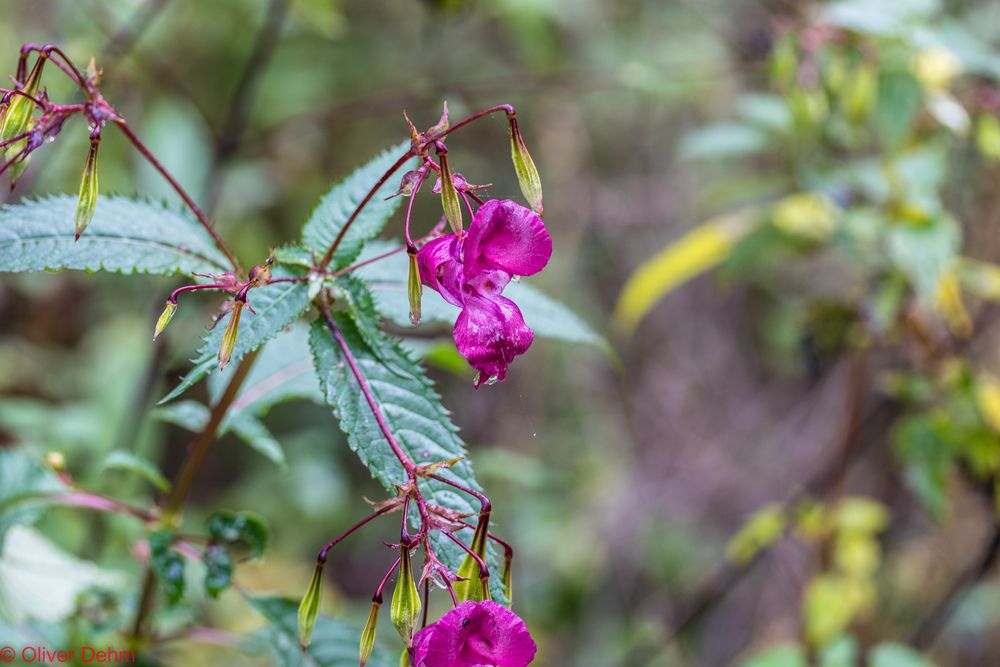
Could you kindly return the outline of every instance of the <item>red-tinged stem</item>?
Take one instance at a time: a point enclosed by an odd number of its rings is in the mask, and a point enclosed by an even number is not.
[[[471,218],[475,218],[475,213],[470,202],[466,192],[462,191],[461,194],[469,212]]]
[[[506,104],[500,104],[485,109],[470,116],[442,131],[425,139],[417,151],[412,147],[403,154],[383,175],[368,192],[349,217],[318,265],[318,269],[325,270],[346,233],[360,212],[369,202],[380,187],[411,157],[422,154],[429,146],[462,127],[483,117],[503,110],[509,118],[516,118],[516,111],[513,106]]]
[[[408,246],[404,245],[374,257],[344,268],[329,274],[333,277],[336,277],[347,274],[368,265],[382,260],[406,250]],[[444,228],[447,220],[442,220],[426,235],[416,240],[415,244],[418,248],[428,241],[440,235]]]
[[[508,117],[516,117],[516,110],[512,105],[506,104],[500,104],[489,107],[466,118],[450,126],[446,129],[426,139],[423,145],[426,146],[435,142],[441,139],[464,126],[483,117],[500,111],[504,111]]]
[[[506,541],[492,533],[488,532],[487,537],[502,546],[505,551],[505,556],[513,558],[514,554],[512,546]],[[460,519],[451,519],[454,521],[469,528],[475,529],[477,527],[470,522]]]
[[[179,296],[184,293],[206,289],[222,289],[227,290],[233,287],[230,285],[219,283],[212,283],[214,284],[196,285],[189,285],[181,287],[173,291],[168,298],[168,301],[176,303]]]
[[[37,51],[41,57],[45,57],[59,68],[79,86],[83,87],[85,79],[70,59],[56,46],[52,44],[47,44],[43,46],[35,44],[29,43],[23,45],[21,49],[21,57],[25,59],[30,52]],[[58,59],[50,58],[53,53],[60,57]]]
[[[368,382],[361,370],[357,361],[338,328],[327,305],[321,304],[320,309],[334,338],[348,363],[371,410],[382,433],[396,457],[402,465],[408,476],[412,477],[416,467],[413,461],[402,449],[391,430],[375,398]]]
[[[485,579],[489,577],[489,570],[482,558],[466,545],[459,539],[449,532],[443,530],[443,534],[458,545],[478,563],[480,571],[480,579]]]
[[[453,585],[449,580],[445,579],[444,582],[452,600],[454,607],[457,607],[459,603]]]
[[[352,534],[376,518],[397,509],[400,503],[398,497],[393,503],[385,506],[361,520],[346,531],[340,535],[334,538],[324,546],[317,556],[317,563],[321,564],[325,564],[329,551],[344,539]]]
[[[160,174],[170,184],[173,189],[181,198],[213,240],[217,248],[224,254],[236,273],[240,273],[240,265],[211,224],[205,214],[173,176],[159,161],[132,130],[124,119],[117,118],[114,122],[133,145]]]
[[[383,591],[390,577],[400,564],[401,562],[401,557],[398,557],[393,564],[385,574],[376,590],[375,594],[373,596],[372,601],[379,604],[383,603]]]
[[[429,474],[427,477],[449,485],[466,493],[476,498],[481,504],[481,515],[488,515],[491,511],[491,500],[480,492],[436,474]]]
[[[262,285],[262,287],[267,285],[281,283],[287,283],[304,282],[308,281],[308,277],[295,276],[293,277],[286,277],[274,278],[270,280],[266,285]]]
[[[22,158],[27,152],[27,147],[20,149],[16,155],[6,162],[0,168],[0,175],[6,172],[6,170],[16,162]],[[13,190],[13,181],[11,187]]]
[[[411,219],[414,202],[426,177],[422,169],[418,175],[412,191],[409,198],[406,215],[404,223],[404,238],[408,252],[411,248],[415,251],[416,247],[410,235],[410,229]]]
[[[66,506],[86,508],[132,516],[146,522],[152,522],[158,519],[156,515],[146,510],[128,505],[117,500],[88,492],[78,491],[73,493],[51,496],[47,501],[54,504]]]
[[[24,139],[31,135],[31,131],[29,130],[14,137],[14,138],[1,142],[0,143],[0,148],[4,148],[8,146]]]

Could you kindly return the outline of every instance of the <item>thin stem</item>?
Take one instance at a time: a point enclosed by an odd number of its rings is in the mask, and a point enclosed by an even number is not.
[[[120,501],[97,494],[83,491],[77,491],[72,493],[52,496],[47,501],[57,505],[85,508],[132,516],[146,522],[155,522],[159,518],[153,513],[141,508],[134,507]]]
[[[362,261],[329,274],[330,276],[335,277],[347,274],[368,265],[382,260],[406,250],[408,246],[404,245],[389,251],[381,254],[372,258]],[[440,235],[444,228],[447,220],[442,220],[426,235],[416,240],[413,244],[418,248],[428,241]]]
[[[333,337],[338,344],[354,375],[382,433],[396,457],[401,463],[408,475],[412,476],[416,466],[412,460],[402,449],[392,432],[381,411],[370,387],[357,362],[357,361],[338,328],[327,305],[321,303],[320,310],[325,319]]]
[[[237,395],[259,353],[259,349],[250,352],[245,355],[219,400],[213,408],[208,422],[192,447],[166,502],[161,524],[168,527],[176,525],[180,509],[186,498],[193,480],[214,440],[224,417]],[[129,635],[131,641],[134,645],[142,636],[142,631],[145,620],[152,609],[156,587],[156,575],[150,563],[146,569],[135,619]]]
[[[173,291],[168,298],[168,301],[176,303],[179,296],[184,293],[206,289],[228,289],[233,286],[220,283],[212,283],[214,284],[194,285],[187,285],[179,288]]]
[[[488,532],[487,537],[502,546],[505,551],[505,555],[512,558],[514,555],[513,547],[506,541],[492,533]],[[472,529],[476,528],[475,524],[461,519],[451,519],[455,522]]]
[[[454,542],[459,546],[477,562],[480,570],[480,579],[485,579],[489,577],[489,570],[482,558],[463,542],[451,533],[443,530],[443,534]]]
[[[317,563],[321,564],[325,564],[329,551],[340,542],[376,518],[395,510],[400,506],[398,497],[392,504],[387,505],[358,522],[346,531],[331,540],[322,548],[317,557]]]
[[[325,270],[346,233],[362,209],[366,206],[377,191],[409,158],[423,153],[429,145],[431,145],[460,128],[487,115],[501,111],[506,112],[508,118],[516,118],[516,112],[513,106],[506,104],[500,104],[488,108],[474,114],[438,133],[424,139],[417,151],[413,146],[405,153],[391,166],[368,192],[349,217],[318,265],[321,270]]]
[[[114,122],[134,146],[171,186],[184,202],[212,238],[217,248],[224,254],[236,273],[240,272],[239,264],[229,249],[215,230],[204,213],[185,190],[151,152],[128,125],[124,119],[117,118]]]
[[[383,591],[390,577],[400,564],[403,557],[399,556],[383,577],[373,596],[372,601],[376,603],[381,604],[383,600]]]
[[[318,264],[318,268],[325,271],[346,233],[362,210],[369,202],[382,185],[415,154],[412,148],[402,155],[380,178],[372,187],[351,214],[330,246]]]
[[[220,426],[229,408],[235,399],[259,353],[259,348],[246,354],[237,368],[222,395],[211,411],[209,421],[191,448],[172,491],[165,504],[164,513],[164,524],[169,525],[176,522],[177,515],[189,492],[194,479],[215,439]]]
[[[480,492],[436,474],[429,474],[427,477],[449,485],[466,493],[476,498],[481,504],[481,514],[488,515],[491,511],[491,500]]]
[[[416,247],[410,235],[410,228],[412,213],[414,202],[426,177],[422,169],[418,174],[413,188],[411,192],[407,206],[407,210],[404,225],[404,239],[408,250]]]

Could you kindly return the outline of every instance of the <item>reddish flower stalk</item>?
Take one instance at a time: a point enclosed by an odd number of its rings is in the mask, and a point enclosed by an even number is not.
[[[338,234],[317,265],[318,269],[325,270],[348,230],[362,210],[370,201],[379,188],[411,158],[426,153],[428,147],[434,144],[458,129],[485,116],[501,111],[505,112],[508,117],[516,117],[516,112],[513,106],[506,104],[499,104],[480,111],[445,129],[430,136],[423,137],[419,145],[412,146],[380,177],[353,211]]]

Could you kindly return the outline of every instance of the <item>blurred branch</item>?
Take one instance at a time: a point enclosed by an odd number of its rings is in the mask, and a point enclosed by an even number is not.
[[[101,58],[110,60],[127,54],[165,7],[170,0],[148,0],[133,13],[130,19],[121,26],[114,32],[101,53]]]
[[[280,40],[280,35],[289,8],[290,0],[271,0],[267,13],[231,98],[222,124],[217,132],[205,189],[206,207],[212,211],[217,204],[221,189],[223,167],[237,154],[247,125],[260,78],[274,54]]]
[[[923,651],[931,648],[954,614],[969,591],[988,575],[1000,556],[1000,520],[994,519],[991,536],[985,541],[978,557],[960,572],[944,594],[925,616],[911,637],[910,643],[919,650]],[[994,512],[991,502],[990,511]]]

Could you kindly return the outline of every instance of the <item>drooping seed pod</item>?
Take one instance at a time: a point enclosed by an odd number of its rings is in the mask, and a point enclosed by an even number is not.
[[[359,658],[360,656],[360,667],[364,667],[373,653],[375,643],[377,624],[381,603],[373,600],[369,616],[361,636]]]
[[[155,341],[158,337],[165,329],[169,324],[173,318],[177,308],[177,304],[175,301],[167,300],[165,306],[158,319],[155,326],[153,340]]]
[[[395,586],[391,603],[390,617],[393,624],[400,634],[407,647],[411,645],[414,627],[420,619],[421,601],[412,570],[410,555],[410,547],[403,545],[401,549],[401,556],[399,574]]]
[[[412,253],[408,251],[409,262],[408,281],[409,314],[411,323],[415,326],[419,324],[421,315],[422,284],[420,278],[415,249]]]
[[[98,191],[97,157],[100,137],[91,137],[90,147],[81,181],[78,203],[75,218],[75,240],[78,240],[93,218],[96,208]]]
[[[223,336],[219,354],[219,370],[224,369],[230,360],[237,340],[239,323],[245,302],[234,299],[230,318]]]
[[[0,125],[0,141],[8,141],[28,131],[36,105],[28,96],[34,97],[38,91],[41,79],[42,70],[47,56],[39,55],[23,86],[17,90],[23,94],[11,94],[9,105],[3,117],[3,121]]]
[[[511,155],[513,164],[523,196],[533,210],[541,216],[543,212],[543,201],[542,188],[539,174],[522,137],[516,115],[508,115],[511,146]]]
[[[452,174],[448,161],[446,151],[440,151],[439,155],[441,170],[441,192],[442,206],[446,217],[453,232],[460,236],[463,229],[463,219],[461,203],[453,181]]]
[[[299,641],[303,651],[310,643],[319,609],[321,599],[323,576],[323,564],[318,563],[306,593],[301,601],[298,611]]]
[[[459,602],[472,601],[481,601],[491,599],[488,574],[484,577],[479,564],[480,561],[485,562],[488,531],[488,517],[481,516],[476,528],[469,548],[480,560],[476,559],[470,553],[466,555],[457,572],[458,576],[465,580],[456,583],[454,589]]]

